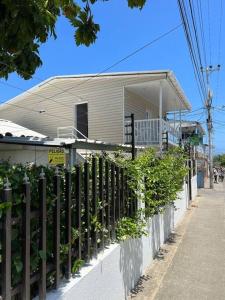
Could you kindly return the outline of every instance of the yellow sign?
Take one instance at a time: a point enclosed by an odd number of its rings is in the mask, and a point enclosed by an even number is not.
[[[65,157],[64,150],[62,149],[55,149],[53,150],[49,150],[48,153],[48,160],[49,164],[56,165],[65,164]]]

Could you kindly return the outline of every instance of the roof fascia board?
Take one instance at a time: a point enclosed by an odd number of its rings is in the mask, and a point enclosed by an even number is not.
[[[187,98],[186,97],[184,92],[180,85],[180,84],[174,75],[172,71],[171,71],[167,73],[167,81],[171,84],[173,89],[175,90],[178,97],[180,101],[182,101],[187,110],[190,111],[191,109],[191,105]]]

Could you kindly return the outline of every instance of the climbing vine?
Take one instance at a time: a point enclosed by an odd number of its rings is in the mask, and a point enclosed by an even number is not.
[[[133,161],[127,160],[121,155],[116,157],[116,161],[122,166],[126,168],[130,179],[129,183],[131,188],[138,198],[144,202],[144,208],[141,208],[147,218],[161,211],[166,205],[173,204],[177,198],[178,192],[182,190],[184,179],[188,172],[188,168],[186,166],[186,156],[184,152],[181,148],[174,148],[160,155],[153,149],[148,149],[142,153]]]

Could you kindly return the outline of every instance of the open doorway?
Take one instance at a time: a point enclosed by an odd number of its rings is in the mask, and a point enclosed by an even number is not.
[[[79,138],[89,137],[88,136],[88,103],[80,103],[75,105],[75,126],[78,131],[77,136]],[[80,134],[81,133],[83,134]]]

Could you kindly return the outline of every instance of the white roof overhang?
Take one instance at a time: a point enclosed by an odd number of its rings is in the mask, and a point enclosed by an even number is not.
[[[190,110],[191,106],[185,95],[178,82],[171,72],[164,74],[164,77],[159,78],[149,79],[145,82],[128,85],[125,86],[125,89],[135,94],[140,96],[148,101],[155,106],[159,108],[159,101],[160,85],[162,85],[162,99],[163,113],[168,112],[183,111]]]
[[[46,136],[42,134],[35,131],[31,130],[19,125],[8,120],[0,119],[0,134],[4,136],[8,133],[9,134],[10,134],[14,137],[19,137],[23,136],[28,137],[46,138]]]

